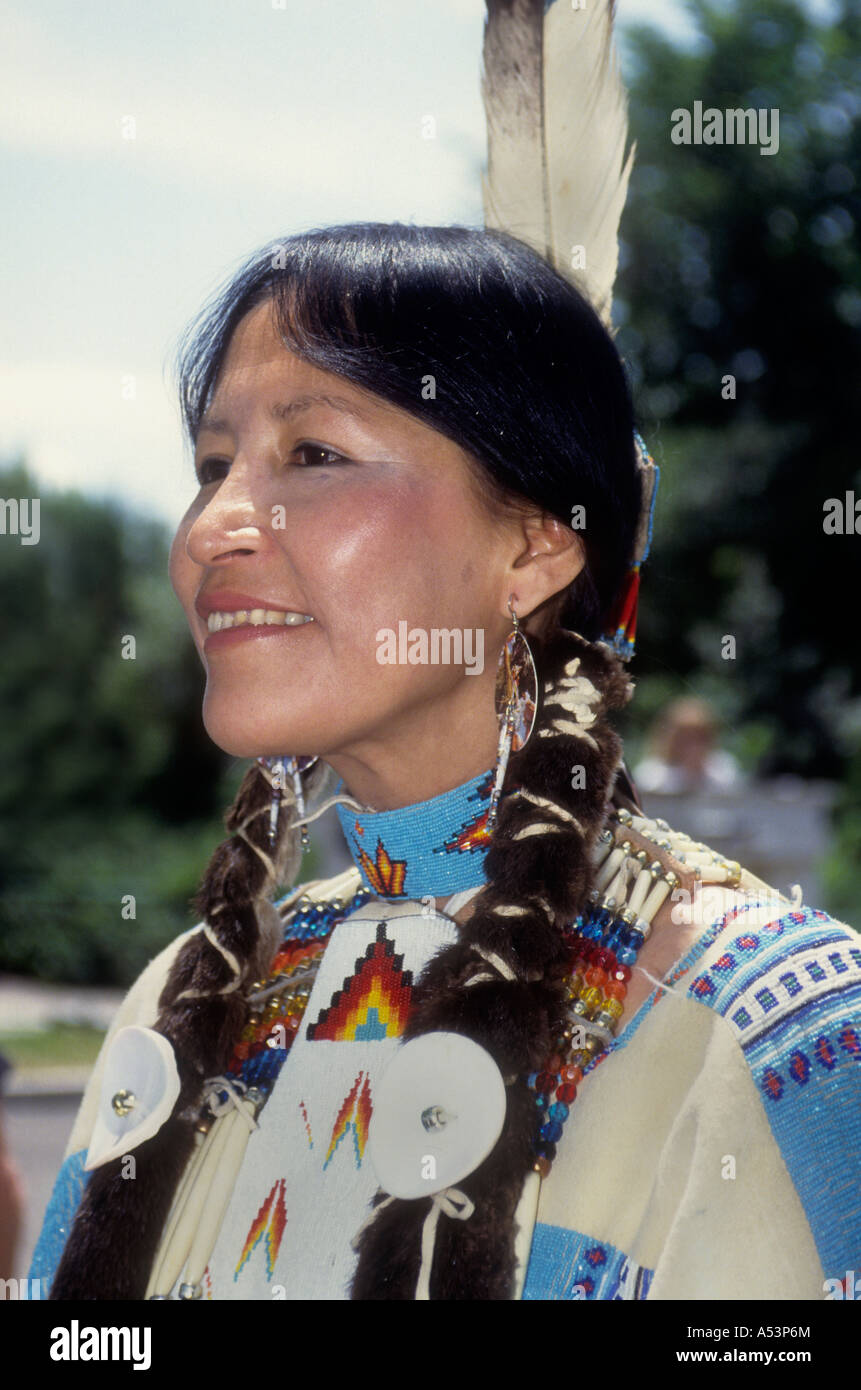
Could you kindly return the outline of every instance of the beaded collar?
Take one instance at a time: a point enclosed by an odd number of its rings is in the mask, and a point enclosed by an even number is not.
[[[356,810],[337,804],[336,809],[348,847],[365,885],[380,898],[418,900],[425,896],[440,897],[485,884],[484,859],[492,841],[487,822],[494,772],[493,768],[434,798],[389,811]]]

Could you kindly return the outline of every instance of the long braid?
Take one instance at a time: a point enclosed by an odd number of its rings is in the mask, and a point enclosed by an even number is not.
[[[51,1299],[141,1299],[175,1189],[191,1154],[205,1079],[223,1071],[248,1015],[247,994],[252,983],[265,973],[280,941],[283,924],[269,896],[278,883],[292,882],[302,858],[292,787],[285,787],[275,846],[268,845],[271,779],[256,762],[248,771],[224,820],[229,834],[213,853],[194,903],[204,922],[180,949],[161,994],[155,1029],[166,1037],[174,1049],[181,1087],[172,1115],[155,1136],[135,1148],[136,1174],[133,1181],[123,1178],[121,1157],[95,1170],[89,1180],[51,1288]],[[308,795],[317,792],[331,772],[322,762],[307,776]]]
[[[605,715],[628,702],[632,689],[626,671],[611,651],[561,630],[542,644],[532,639],[541,680],[537,724],[527,747],[509,760],[505,791],[485,868],[488,880],[457,943],[435,956],[417,981],[405,1040],[436,1029],[463,1033],[490,1051],[508,1084],[505,1130],[491,1154],[460,1186],[476,1204],[469,1222],[439,1222],[432,1288],[436,1298],[506,1299],[512,1296],[514,1213],[531,1159],[536,1107],[523,1077],[542,1063],[563,1026],[565,1004],[561,981],[564,953],[560,927],[584,907],[591,884],[591,849],[602,826],[622,748]],[[290,789],[286,789],[277,844],[270,849],[267,837],[270,785],[257,764],[246,776],[225,821],[230,836],[214,851],[196,900],[205,924],[180,950],[162,992],[156,1028],[172,1042],[182,1085],[172,1116],[153,1138],[138,1146],[136,1181],[122,1179],[119,1159],[96,1170],[88,1184],[51,1289],[51,1298],[141,1298],[176,1186],[191,1154],[204,1079],[224,1069],[247,1017],[246,991],[267,969],[284,927],[268,896],[277,882],[291,882],[301,857]],[[391,1202],[362,1235],[352,1298],[414,1298],[427,1200]],[[308,796],[318,792],[330,769],[321,763],[307,779]],[[579,765],[584,771],[583,790],[572,791],[572,770]]]
[[[536,1111],[525,1077],[544,1062],[565,1025],[563,924],[570,923],[586,904],[593,876],[590,852],[602,828],[621,755],[621,742],[607,720],[608,711],[625,705],[634,690],[620,661],[612,652],[573,633],[558,631],[535,651],[540,680],[538,723],[526,747],[510,759],[504,796],[484,869],[488,879],[456,944],[441,951],[424,969],[416,986],[405,1039],[436,1030],[460,1032],[485,1048],[495,1060],[508,1086],[504,1131],[493,1151],[477,1170],[457,1185],[476,1205],[468,1221],[439,1221],[431,1285],[433,1297],[449,1299],[510,1299],[514,1269],[514,1214],[525,1176],[531,1167]],[[414,1298],[428,1199],[390,1202],[361,1235],[352,1298]],[[579,765],[585,775],[574,790],[572,773]]]

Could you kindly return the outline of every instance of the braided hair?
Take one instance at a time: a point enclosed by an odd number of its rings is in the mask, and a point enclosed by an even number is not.
[[[285,344],[314,365],[332,371],[398,405],[458,443],[475,462],[476,476],[501,506],[536,504],[569,521],[573,504],[585,507],[584,568],[557,606],[556,625],[532,642],[539,679],[537,722],[527,746],[511,756],[481,890],[457,943],[439,952],[417,980],[406,1038],[439,1029],[461,1032],[488,1050],[507,1082],[508,1103],[504,1132],[490,1156],[461,1186],[476,1204],[470,1221],[441,1223],[432,1279],[434,1298],[508,1298],[513,1280],[514,1212],[531,1157],[535,1110],[524,1077],[544,1060],[564,1030],[563,927],[585,906],[591,886],[591,848],[600,833],[621,761],[621,744],[608,718],[629,699],[633,689],[617,656],[597,641],[631,558],[640,500],[634,453],[632,409],[623,370],[612,341],[588,301],[529,248],[503,233],[362,223],[303,234],[253,257],[190,329],[180,349],[180,391],[188,433],[194,440],[236,325],[259,303],[273,301]],[[141,1298],[175,1190],[191,1153],[205,1078],[224,1070],[248,1016],[251,986],[266,974],[284,927],[271,898],[277,884],[292,882],[302,858],[294,803],[287,787],[275,845],[268,843],[269,779],[257,762],[247,772],[225,822],[228,835],[212,856],[194,903],[204,922],[180,948],[161,995],[155,1027],[174,1048],[182,1087],[171,1118],[139,1148],[135,1183],[122,1180],[119,1158],[94,1171],[51,1288],[51,1298]],[[391,1201],[361,1235],[353,1298],[413,1298],[428,1200]],[[320,761],[307,778],[307,795],[319,794],[331,769]],[[430,377],[436,385],[433,397],[418,389]]]
[[[504,1131],[489,1157],[457,1186],[475,1206],[468,1222],[440,1222],[434,1254],[432,1297],[450,1299],[510,1299],[514,1272],[514,1215],[526,1175],[532,1167],[537,1111],[526,1077],[564,1044],[566,999],[563,982],[568,957],[561,929],[585,908],[592,885],[592,849],[603,826],[622,747],[606,716],[628,701],[633,690],[618,657],[608,649],[559,629],[534,653],[542,689],[537,724],[527,745],[510,759],[506,779],[510,794],[503,800],[484,867],[487,881],[457,942],[439,953],[418,977],[404,1039],[438,1030],[460,1032],[490,1052],[507,1085]],[[390,1202],[361,1236],[353,1298],[414,1298],[428,1200]],[[573,791],[573,768],[584,770]]]

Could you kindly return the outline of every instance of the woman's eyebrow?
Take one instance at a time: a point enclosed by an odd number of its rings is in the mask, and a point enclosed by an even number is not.
[[[369,423],[371,416],[353,401],[341,396],[317,393],[299,396],[288,402],[274,404],[270,410],[270,415],[277,420],[286,420],[316,405],[321,404]],[[204,416],[199,423],[199,433],[205,430],[211,433],[228,433],[232,427],[226,419]]]

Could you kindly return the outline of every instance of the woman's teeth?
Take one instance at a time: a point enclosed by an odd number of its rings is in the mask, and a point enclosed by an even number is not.
[[[284,626],[299,625],[313,621],[313,617],[295,612],[257,609],[225,612],[213,612],[208,616],[207,624],[209,632],[215,632],[225,629],[242,625],[261,625]]]

